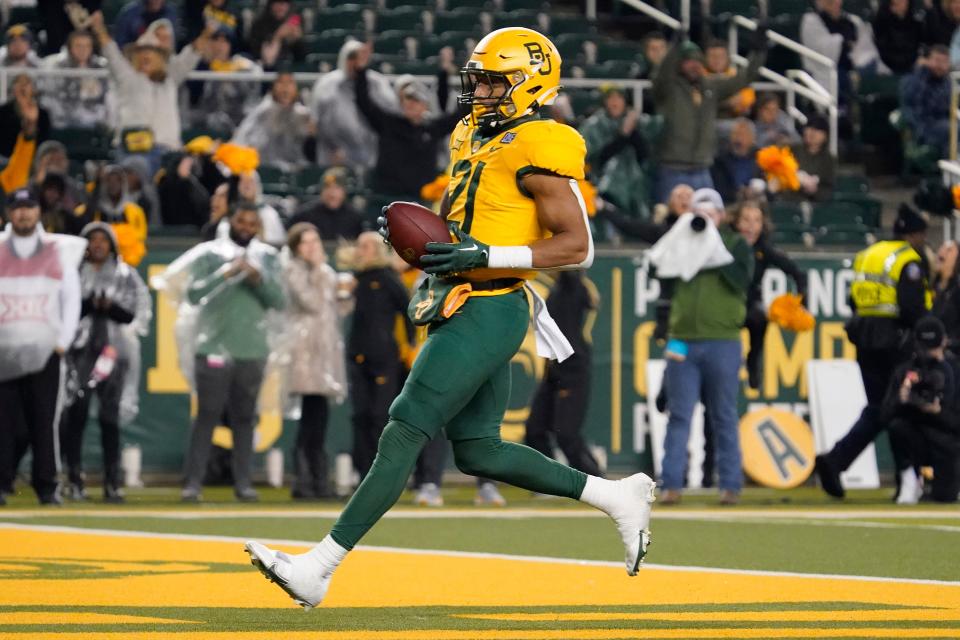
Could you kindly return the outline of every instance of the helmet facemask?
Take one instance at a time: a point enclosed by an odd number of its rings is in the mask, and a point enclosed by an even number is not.
[[[503,72],[486,70],[468,66],[461,69],[462,92],[458,98],[458,103],[463,106],[470,106],[472,122],[483,132],[490,132],[503,123],[520,115],[512,97],[513,90],[525,81],[526,75],[520,70]],[[475,96],[477,87],[483,83],[490,88],[490,96],[480,97]]]

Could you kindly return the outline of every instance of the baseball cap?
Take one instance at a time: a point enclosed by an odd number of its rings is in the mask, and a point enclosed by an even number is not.
[[[696,60],[700,62],[704,62],[704,55],[702,49],[695,42],[687,41],[680,45],[681,49],[681,61],[692,60]]]
[[[940,347],[942,345],[946,332],[944,324],[935,316],[926,316],[917,321],[914,327],[914,334],[917,344],[921,347],[929,349]]]
[[[21,37],[33,42],[33,35],[27,24],[13,24],[6,31],[5,36],[8,43],[15,38]]]
[[[23,207],[36,207],[38,204],[32,193],[27,189],[18,189],[8,196],[7,201],[7,209],[12,210]]]
[[[722,198],[716,190],[709,188],[699,188],[694,193],[691,202],[691,207],[694,212],[698,212],[703,207],[708,206],[716,210],[724,211],[724,204]]]
[[[900,235],[923,231],[928,228],[928,223],[923,214],[907,203],[901,203],[898,209],[898,214],[895,220],[893,228],[894,233]]]

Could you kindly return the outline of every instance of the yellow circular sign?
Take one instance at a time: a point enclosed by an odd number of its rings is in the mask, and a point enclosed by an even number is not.
[[[744,471],[760,485],[773,488],[793,488],[803,483],[813,471],[815,454],[814,438],[810,426],[795,414],[775,408],[763,408],[748,413],[740,421],[740,438]]]

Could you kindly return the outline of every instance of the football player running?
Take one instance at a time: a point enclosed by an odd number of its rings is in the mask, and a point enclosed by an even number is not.
[[[561,59],[551,40],[527,28],[506,28],[494,31],[481,40],[461,73],[463,91],[459,100],[471,110],[451,135],[451,179],[441,210],[458,242],[426,244],[427,254],[420,261],[438,292],[451,283],[470,283],[470,296],[454,315],[435,317],[426,341],[399,396],[393,402],[373,466],[326,537],[306,554],[290,555],[251,541],[244,546],[255,566],[305,608],[317,607],[326,593],[334,570],[363,536],[399,498],[423,446],[444,427],[451,442],[457,467],[466,474],[502,481],[530,491],[577,499],[605,512],[614,520],[625,547],[626,572],[635,575],[650,543],[649,522],[654,482],[642,473],[615,482],[588,475],[558,463],[525,446],[500,440],[500,427],[510,392],[510,361],[524,340],[531,315],[526,291],[534,300],[534,320],[540,354],[562,359],[572,351],[548,315],[541,300],[524,283],[542,269],[589,268],[594,256],[584,202],[576,182],[584,177],[585,142],[574,129],[542,117],[539,110],[558,96]],[[380,233],[390,238],[385,219]]]

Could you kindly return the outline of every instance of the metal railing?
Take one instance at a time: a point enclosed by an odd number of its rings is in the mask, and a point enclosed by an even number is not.
[[[958,151],[958,144],[957,140],[958,132],[958,118],[960,118],[960,71],[954,71],[950,73],[951,87],[951,102],[950,106],[949,131],[950,138],[949,143],[949,160],[957,161]]]

